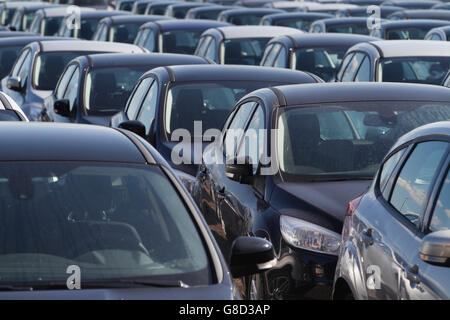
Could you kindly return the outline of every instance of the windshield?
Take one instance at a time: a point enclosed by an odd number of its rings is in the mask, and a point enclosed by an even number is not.
[[[85,108],[88,115],[101,116],[109,116],[123,110],[135,84],[143,73],[153,68],[146,64],[145,66],[129,67],[117,67],[111,68],[95,69],[88,73],[85,84],[84,97]]]
[[[18,56],[20,51],[23,47],[24,46],[15,46],[17,47],[12,46],[9,46],[5,47],[0,47],[0,79],[2,79],[7,76],[10,72],[12,67]]]
[[[139,30],[140,26],[140,24],[123,24],[119,25],[116,25],[111,28],[110,35],[110,40],[114,42],[128,43],[132,44],[134,41]]]
[[[126,1],[122,2],[121,3],[119,7],[119,10],[128,11],[132,11],[134,3],[135,2],[129,1],[124,2]]]
[[[203,30],[193,31],[180,30],[178,31],[169,31],[162,33],[163,40],[162,44],[163,52],[170,53],[190,54],[194,54],[196,47],[198,43]]]
[[[314,20],[310,20],[302,19],[303,20],[295,19],[282,19],[284,20],[279,20],[274,22],[274,25],[278,26],[289,27],[290,27],[302,30],[306,32],[308,32],[312,23],[314,22]]]
[[[13,18],[16,11],[16,8],[5,8],[2,13],[2,25],[6,25],[10,24]]]
[[[43,26],[44,30],[43,35],[47,36],[51,36],[56,35],[64,18],[65,17],[48,17],[50,18],[45,18],[44,22],[43,20],[44,28]]]
[[[87,40],[91,40],[96,30],[99,23],[99,19],[83,19],[85,20],[81,20],[81,27],[79,31],[78,32],[78,38]]]
[[[225,40],[223,43],[225,50],[225,64],[231,64],[254,65],[259,65],[262,58],[265,47],[270,38],[256,38],[252,39],[233,39]]]
[[[0,110],[0,121],[20,121],[20,119],[16,112],[12,110]]]
[[[307,71],[315,74],[327,82],[333,79],[336,71],[339,67],[348,47],[336,47],[334,48],[317,48],[299,49],[295,50],[296,70]]]
[[[367,27],[366,23],[361,24],[359,23],[350,23],[346,24],[342,24],[334,25],[327,26],[327,32],[336,33],[345,33],[356,34],[369,35],[370,31]]]
[[[196,17],[196,19],[202,19],[213,20],[217,20],[217,19],[219,15],[224,9],[219,9],[221,8],[217,9],[199,12]]]
[[[400,58],[384,59],[380,59],[379,69],[380,67],[380,78],[384,82],[409,82],[416,83],[435,84],[440,85],[449,69],[450,69],[450,57],[398,57]]]
[[[92,52],[72,52],[66,51],[64,52],[46,52],[42,53],[37,56],[34,64],[33,77],[33,85],[35,89],[40,90],[53,90],[56,86],[57,82],[65,67],[71,60],[79,56],[86,55],[90,54]]]
[[[2,239],[0,243],[0,284],[31,285],[36,289],[49,283],[61,283],[64,287],[70,274],[65,272],[74,265],[80,269],[81,287],[91,281],[138,278],[149,280],[180,280],[189,285],[205,285],[211,283],[211,275],[205,248],[188,210],[163,172],[157,166],[106,163],[70,162],[4,162],[0,163],[0,232]]]
[[[152,15],[164,15],[168,6],[170,5],[170,3],[166,3],[168,4],[153,5],[150,7],[147,14]]]
[[[380,102],[354,102],[342,104],[326,104],[307,107],[297,107],[289,108],[279,115],[277,123],[278,129],[277,150],[279,166],[283,179],[290,180],[304,179],[311,180],[322,180],[366,178],[371,179],[376,172],[381,161],[399,137],[417,127],[436,121],[450,120],[450,103],[442,103],[403,101],[384,101]]]
[[[189,10],[194,7],[189,7],[189,6],[187,7],[177,7],[172,9],[173,18],[174,17],[180,19],[184,19],[188,11]]]
[[[268,14],[269,13],[262,13],[258,14],[243,14],[232,16],[230,16],[227,22],[231,23],[235,25],[259,25],[260,21],[262,17]]]
[[[397,29],[391,30],[387,30],[386,35],[386,39],[391,40],[402,40],[415,39],[420,40],[424,39],[426,35],[431,28],[432,27],[411,27],[407,28]]]

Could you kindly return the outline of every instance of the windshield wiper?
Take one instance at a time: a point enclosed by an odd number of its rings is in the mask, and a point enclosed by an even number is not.
[[[124,287],[122,286],[128,287],[137,285],[142,286],[156,287],[167,288],[186,288],[190,287],[181,280],[171,281],[166,281],[138,279],[107,279],[105,280],[93,280],[81,282],[81,288],[90,288],[97,287],[95,288],[106,287]]]

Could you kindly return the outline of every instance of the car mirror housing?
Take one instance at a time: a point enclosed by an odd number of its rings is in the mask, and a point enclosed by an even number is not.
[[[275,266],[276,262],[276,256],[271,242],[259,237],[239,237],[233,242],[231,250],[230,267],[232,276],[236,278],[240,277],[249,276],[253,274],[260,273],[269,270]]]
[[[21,91],[22,89],[21,79],[18,77],[9,77],[7,81],[7,87],[12,90],[17,91]]]
[[[66,117],[69,117],[70,115],[70,101],[67,99],[59,99],[61,100],[56,100],[54,103],[54,110],[56,114]]]
[[[146,129],[143,123],[137,120],[129,120],[121,123],[120,123],[118,127],[132,132],[136,134],[141,137],[145,138],[146,134]]]
[[[420,258],[424,261],[431,264],[441,266],[450,267],[450,230],[442,230],[431,233],[427,235],[423,238],[422,243],[420,250]]]
[[[253,165],[252,165],[249,157],[242,158],[233,158],[232,161],[227,161],[225,171],[226,176],[230,179],[238,182],[244,184],[251,184],[253,181]]]

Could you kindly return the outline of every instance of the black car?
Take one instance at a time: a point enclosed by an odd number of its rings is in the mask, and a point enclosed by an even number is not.
[[[106,41],[126,43],[133,43],[140,28],[145,23],[154,21],[171,19],[172,18],[155,15],[128,15],[122,16],[114,16],[105,18],[100,21],[93,35],[92,40],[101,41]]]
[[[147,23],[141,26],[134,42],[134,44],[145,48],[152,52],[178,53],[183,54],[194,54],[196,48],[200,39],[201,34],[208,29],[213,28],[226,26],[230,25],[228,23],[209,20],[200,20],[174,19],[172,20],[157,21]]]
[[[166,7],[165,16],[167,16],[179,19],[183,19],[185,18],[188,11],[193,8],[208,6],[212,6],[213,5],[208,3],[190,2],[185,2],[181,1],[183,2],[176,2]]]
[[[368,23],[368,17],[341,17],[339,18],[333,18],[318,20],[312,23],[310,27],[310,33],[339,33],[354,34],[369,35],[370,31]],[[379,21],[382,22],[383,20]]]
[[[263,17],[270,14],[280,13],[284,13],[284,11],[279,9],[259,8],[245,8],[241,9],[232,9],[221,12],[217,19],[217,20],[230,23],[236,25],[259,25],[262,18]]]
[[[402,7],[388,6],[381,6],[377,8],[378,12],[374,11],[374,8],[367,6],[363,6],[365,7],[360,7],[341,10],[335,13],[337,17],[365,17],[367,18],[371,16],[376,13],[379,13],[379,18],[388,18],[392,14],[401,11],[406,10]]]
[[[204,64],[208,62],[204,59],[196,56],[167,54],[151,54],[147,53],[141,54],[98,54],[82,56],[73,60],[67,65],[51,95],[45,100],[43,109],[39,121],[72,122],[104,125],[109,126],[111,116],[123,110],[136,82],[147,71],[159,66],[182,64]]]
[[[302,72],[253,66],[189,65],[191,66],[173,66],[154,69],[142,76],[137,84],[123,112],[115,116],[111,121],[113,126],[120,126],[124,128],[131,128],[146,138],[175,169],[184,172],[183,179],[190,190],[200,161],[202,148],[209,144],[220,131],[226,118],[236,102],[244,95],[257,89],[282,84],[305,83],[315,83],[319,81],[316,77]]]
[[[272,242],[277,256],[277,265],[263,276],[246,278],[248,297],[278,299],[298,297],[330,298],[337,258],[341,242],[341,232],[348,202],[367,190],[382,160],[399,136],[423,124],[450,119],[450,90],[437,86],[409,84],[360,83],[356,84],[322,83],[273,87],[254,91],[240,100],[226,121],[220,139],[205,149],[193,191],[193,197],[203,214],[225,256],[229,253],[233,241],[243,235],[262,237]]]
[[[379,38],[389,40],[409,40],[414,39],[419,40],[424,39],[429,30],[434,28],[439,27],[450,25],[450,21],[438,20],[430,20],[415,19],[411,20],[385,21],[376,28],[372,29],[370,35]]]
[[[58,31],[57,35],[67,37],[72,37],[87,40],[91,40],[94,34],[97,29],[99,22],[106,17],[124,15],[130,14],[128,12],[108,10],[97,10],[95,11],[91,11],[81,12],[79,16],[79,21],[73,21],[73,16],[69,14],[64,18]],[[77,27],[76,23],[80,23]]]
[[[31,4],[17,8],[8,26],[12,31],[26,31],[31,24],[34,18],[36,11],[45,8],[50,7],[54,7],[54,5],[49,3],[29,3]]]
[[[396,20],[419,19],[429,19],[446,20],[450,20],[450,11],[442,9],[438,10],[439,9],[430,9],[426,10],[405,10],[393,13],[387,19]]]
[[[429,40],[446,41],[450,41],[450,24],[449,26],[443,27],[439,27],[431,29],[426,35],[425,38],[425,40]]]
[[[347,50],[351,47],[359,43],[377,40],[375,38],[362,35],[346,34],[331,34],[305,34],[276,37],[269,42],[266,47],[261,62],[261,66],[270,66],[304,71],[314,73],[325,81],[332,81],[344,57]]]
[[[219,5],[215,6],[212,6],[198,7],[190,9],[187,13],[185,17],[185,19],[198,19],[217,20],[218,17],[220,13],[227,10],[239,8],[240,7],[234,6],[224,6]]]
[[[233,284],[229,270],[235,277],[263,271],[273,265],[274,253],[271,244],[262,239],[241,238],[236,241],[229,269],[203,218],[192,200],[165,160],[144,140],[125,130],[77,124],[60,125],[39,123],[4,122],[0,127],[0,193],[0,219],[5,222],[0,226],[3,240],[0,246],[0,267],[8,272],[2,272],[0,299],[84,299],[88,300],[111,299],[228,299],[239,298],[239,293]]]
[[[169,5],[175,4],[178,2],[176,1],[156,1],[148,4],[146,10],[145,14],[148,15],[165,15],[166,10]]]
[[[333,15],[324,13],[308,13],[301,12],[297,13],[280,13],[267,15],[262,18],[260,22],[261,25],[272,26],[278,26],[289,27],[299,29],[303,31],[308,32],[312,23],[317,20],[325,19],[329,18],[333,18]]]
[[[426,0],[386,0],[380,5],[383,6],[385,5],[390,6],[395,6],[402,7],[406,9],[429,9],[436,5],[441,3],[440,1]]]
[[[35,120],[37,116],[41,111],[44,98],[50,95],[67,63],[78,56],[94,53],[138,53],[146,52],[145,49],[129,44],[124,44],[78,40],[61,40],[59,41],[36,41],[29,44],[23,48],[16,60],[9,75],[1,80],[2,90],[14,99],[24,111],[31,120]]]

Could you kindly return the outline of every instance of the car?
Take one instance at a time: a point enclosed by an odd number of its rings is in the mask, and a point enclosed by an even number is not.
[[[321,6],[321,4],[316,2],[304,1],[271,1],[264,4],[264,8],[280,9],[286,12],[293,13],[293,12],[297,12],[302,9],[304,8],[317,7]]]
[[[13,38],[20,37],[24,37],[35,36],[39,36],[35,33],[29,32],[23,32],[17,31],[11,32],[7,27],[1,26],[0,26],[0,38],[8,38],[15,37]]]
[[[450,21],[438,20],[414,19],[412,20],[385,21],[377,26],[377,28],[373,28],[370,34],[372,36],[387,40],[408,40],[413,39],[417,40],[424,39],[428,31],[434,28],[439,27],[450,25]]]
[[[97,29],[99,22],[106,17],[126,15],[130,13],[126,12],[109,10],[96,10],[94,11],[81,12],[79,16],[79,21],[73,21],[73,15],[70,14],[64,17],[57,34],[58,36],[78,38],[78,39],[91,40],[94,34]]]
[[[179,3],[178,1],[156,1],[148,4],[146,10],[145,15],[165,15],[166,10],[169,5]]]
[[[437,4],[432,7],[432,9],[441,9],[450,10],[450,3],[439,3],[441,4]]]
[[[52,36],[57,34],[60,27],[64,18],[70,13],[70,8],[62,6],[57,7],[51,7],[37,10],[31,23],[29,27],[29,31],[35,33],[39,34],[43,36]],[[79,12],[80,14],[87,11],[93,11],[96,9],[84,7],[80,7]]]
[[[114,16],[105,18],[100,21],[94,34],[91,40],[100,41],[105,41],[127,43],[133,43],[141,26],[146,23],[161,20],[173,19],[172,18],[156,15],[127,15],[123,16]]]
[[[28,6],[33,3],[31,3],[26,1],[6,1],[4,2],[0,2],[0,25],[5,26],[6,26],[11,23],[13,17],[17,9],[22,7],[24,6]]]
[[[114,5],[116,10],[122,11],[126,11],[130,12],[133,10],[134,2],[135,4],[136,0],[116,0]]]
[[[0,299],[49,299],[115,299],[239,299],[240,295],[231,278],[265,271],[271,266],[275,257],[272,245],[263,239],[244,237],[235,242],[230,266],[228,267],[203,218],[189,195],[166,161],[146,142],[129,131],[105,127],[76,124],[59,125],[43,123],[4,122],[0,127],[0,149],[9,151],[1,153],[0,175],[1,207],[0,216],[3,221],[11,221],[8,228],[2,227],[3,244],[0,249],[0,266],[11,270],[2,276]]]
[[[397,20],[418,19],[430,19],[445,20],[450,21],[450,11],[442,9],[440,10],[436,9],[416,10],[405,10],[392,13],[387,19],[393,20]]]
[[[165,14],[163,15],[179,19],[183,19],[185,18],[188,11],[193,8],[208,6],[212,6],[213,5],[209,3],[189,2],[176,2],[176,3],[168,5],[166,8]]]
[[[353,4],[337,3],[316,3],[319,5],[309,5],[303,8],[299,9],[299,11],[309,12],[313,12],[328,13],[334,15],[336,15],[337,12],[341,10],[348,9],[357,8],[358,6]]]
[[[386,5],[391,6],[395,6],[402,7],[406,9],[429,9],[433,7],[434,5],[442,3],[440,1],[424,0],[386,0],[380,5],[382,6]]]
[[[443,81],[442,85],[446,87],[450,88],[450,71],[449,71]]]
[[[230,6],[215,5],[211,6],[199,7],[189,9],[185,17],[185,19],[198,19],[217,20],[220,13],[227,10],[239,8],[240,7],[234,6]]]
[[[310,27],[310,33],[341,33],[356,34],[369,35],[371,31],[371,25],[367,22],[369,21],[367,17],[342,17],[338,18],[332,18],[317,20],[312,23]],[[385,20],[380,19],[379,23]]]
[[[249,277],[243,282],[249,284],[246,296],[267,299],[282,299],[303,298],[330,299],[341,240],[341,232],[348,202],[368,188],[384,156],[401,135],[423,124],[450,119],[450,91],[444,87],[412,84],[362,83],[353,84],[333,83],[320,83],[271,87],[257,90],[245,96],[238,102],[226,121],[220,138],[204,150],[193,191],[193,197],[203,214],[224,255],[230,252],[232,241],[244,234],[264,238],[273,244],[277,258],[277,264],[263,275]]]
[[[450,24],[449,26],[443,27],[439,27],[431,29],[426,35],[425,38],[425,40],[433,40],[446,41],[450,41]]]
[[[357,44],[348,50],[339,70],[336,77],[336,81],[349,82],[363,82],[367,81],[376,82],[403,82],[433,84],[440,85],[450,67],[450,43],[438,41],[414,40],[405,41],[403,40],[380,40],[371,42]]]
[[[16,9],[11,21],[8,25],[9,29],[13,31],[26,31],[31,24],[34,18],[36,11],[43,8],[54,7],[55,5],[48,3],[30,3],[29,5],[25,5]]]
[[[16,60],[9,75],[1,80],[2,90],[14,99],[28,116],[30,120],[35,120],[37,115],[41,112],[44,99],[50,95],[67,63],[77,56],[93,53],[137,53],[148,52],[144,49],[130,44],[124,44],[79,40],[61,40],[59,41],[36,41],[29,44],[23,48]]]
[[[401,137],[388,152],[369,190],[362,195],[349,202],[344,224],[338,262],[334,282],[334,299],[430,300],[434,299],[450,300],[450,288],[448,280],[450,276],[450,254],[448,250],[450,242],[450,217],[448,213],[450,209],[450,176],[449,165],[450,121],[443,121],[429,124],[415,129]],[[446,109],[447,113],[450,106],[447,101]]]
[[[20,108],[12,98],[11,98],[3,92],[0,91],[0,123],[4,121],[23,121],[28,122],[28,120],[26,116]]]
[[[45,99],[43,108],[38,120],[42,121],[83,123],[109,126],[111,116],[123,110],[135,84],[144,73],[154,68],[168,65],[187,64],[203,64],[208,63],[205,59],[194,56],[174,54],[126,53],[114,53],[112,54],[98,54],[81,56],[69,62],[65,69],[61,74],[60,78],[51,95]]]
[[[134,42],[134,44],[145,48],[152,52],[180,53],[183,54],[194,54],[196,48],[200,39],[201,34],[208,29],[213,28],[227,26],[231,24],[223,22],[208,20],[173,19],[146,23],[141,26]]]
[[[272,2],[276,2],[278,0],[238,0],[233,3],[233,5],[234,5],[247,8],[261,8],[265,7],[265,5]]]
[[[261,19],[260,24],[270,26],[279,26],[295,28],[301,30],[305,32],[309,32],[310,27],[313,22],[317,20],[329,18],[333,17],[332,15],[324,13],[307,13],[299,12],[297,13],[282,13],[266,15]]]
[[[315,76],[297,71],[250,66],[192,65],[186,66],[172,66],[154,69],[143,75],[136,85],[124,111],[113,117],[110,124],[116,127],[129,128],[147,139],[180,174],[188,189],[192,190],[194,178],[200,161],[202,148],[209,144],[222,127],[223,123],[236,102],[247,93],[260,88],[282,84],[315,83],[319,81]]]
[[[131,11],[133,14],[137,14],[144,15],[147,9],[148,4],[153,2],[157,2],[154,0],[138,0],[134,2],[133,7]]]
[[[348,34],[330,34],[304,34],[274,37],[266,46],[260,65],[264,66],[273,67],[285,68],[310,72],[318,76],[326,82],[332,81],[348,49],[358,43],[377,40],[375,38],[362,35]]]
[[[304,33],[300,30],[286,27],[270,26],[229,26],[227,27],[212,28],[207,30],[202,34],[198,45],[196,49],[195,54],[209,59],[219,64],[232,64],[259,65],[263,54],[264,48],[269,40],[277,36]]]
[[[338,2],[340,3],[353,4],[360,6],[366,6],[375,5],[380,6],[382,3],[386,1],[387,0],[342,0]]]
[[[379,11],[374,11],[374,8],[367,6],[362,6],[362,7],[340,10],[336,12],[336,17],[370,17],[371,15],[379,13],[379,17],[384,19],[394,13],[405,10],[404,8],[392,6],[381,6],[376,9]]]
[[[284,11],[279,9],[259,8],[244,8],[240,9],[232,9],[221,12],[217,19],[218,21],[227,22],[236,25],[256,25],[260,24],[262,17],[266,15],[278,13],[283,13]]]

